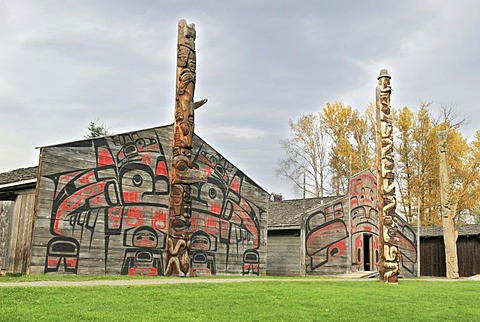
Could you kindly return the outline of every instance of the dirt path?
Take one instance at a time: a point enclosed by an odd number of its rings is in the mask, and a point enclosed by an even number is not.
[[[87,286],[120,286],[143,285],[154,285],[177,284],[211,283],[231,283],[254,282],[285,281],[294,282],[314,282],[334,280],[337,281],[362,281],[367,282],[371,280],[367,279],[337,279],[299,278],[260,278],[262,277],[252,278],[243,277],[235,278],[214,278],[210,279],[206,278],[171,278],[149,279],[136,279],[114,280],[99,280],[77,281],[42,281],[20,282],[0,282],[0,287],[42,287]]]
[[[0,277],[0,287],[57,287],[80,286],[121,286],[144,285],[186,284],[203,283],[231,283],[254,282],[276,282],[280,281],[291,282],[322,282],[326,281],[365,282],[372,282],[379,281],[375,278],[360,279],[356,278],[275,278],[266,278],[258,277],[250,278],[246,277],[232,278],[197,278],[191,277],[189,278],[170,278],[148,279],[104,280],[72,281],[42,281],[20,282],[2,282]],[[421,280],[430,281],[442,281],[446,282],[465,281],[480,281],[480,275],[476,275],[468,278],[462,278],[454,280],[449,280],[445,278],[426,278]]]

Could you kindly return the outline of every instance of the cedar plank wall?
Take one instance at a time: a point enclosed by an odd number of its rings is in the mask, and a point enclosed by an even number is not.
[[[303,247],[300,234],[300,229],[287,229],[283,230],[268,230],[268,246],[267,244],[268,261],[267,274],[273,276],[303,276],[301,262],[302,260],[301,247]]]
[[[0,201],[0,268],[5,269],[9,273],[28,273],[29,263],[31,250],[33,215],[34,211],[35,189],[29,189],[14,193],[16,196],[14,202],[10,201]]]
[[[445,249],[444,247],[443,236],[437,236],[433,237],[421,237],[421,276],[439,276],[446,277],[446,272]],[[457,240],[457,251],[459,271],[459,277],[469,277],[480,273],[480,235],[472,235],[470,236],[459,236]]]
[[[171,146],[171,129],[164,127],[75,142],[42,148],[40,164],[40,180],[37,185],[38,196],[31,268],[32,273],[61,273],[65,272],[83,274],[142,274],[163,275],[163,264],[162,255],[165,250],[166,227],[169,199],[169,177]]]
[[[257,185],[210,146],[198,137],[195,137],[193,167],[207,173],[207,182],[198,184],[192,187],[192,229],[193,233],[191,238],[192,260],[192,273],[199,275],[223,274],[264,275],[266,271],[267,249],[267,227],[268,193]]]
[[[163,275],[163,266],[168,219],[171,157],[172,125],[158,128],[42,148],[41,172],[32,261],[32,272],[92,274],[144,274]],[[194,166],[208,173],[208,182],[192,186],[192,238],[191,273],[199,275],[232,274],[264,274],[266,255],[266,219],[268,194],[209,146],[196,136],[194,140]]]
[[[8,262],[9,246],[10,224],[14,205],[14,201],[0,201],[0,269],[7,269]]]

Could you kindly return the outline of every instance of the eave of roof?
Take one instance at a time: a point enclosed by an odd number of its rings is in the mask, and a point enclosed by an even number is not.
[[[0,185],[0,191],[11,190],[24,188],[31,187],[35,187],[37,179],[30,179],[29,180],[25,180],[16,182],[13,182],[5,184]]]

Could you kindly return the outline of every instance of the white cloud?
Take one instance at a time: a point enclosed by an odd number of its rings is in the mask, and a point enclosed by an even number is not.
[[[230,126],[216,126],[212,128],[203,128],[202,132],[209,136],[217,136],[229,138],[244,139],[250,140],[257,139],[265,137],[268,133],[268,131],[260,129],[246,127]]]

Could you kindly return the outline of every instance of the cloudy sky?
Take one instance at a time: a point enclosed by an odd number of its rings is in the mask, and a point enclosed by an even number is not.
[[[209,102],[196,112],[196,132],[267,191],[282,193],[286,198],[294,197],[288,183],[275,175],[275,168],[283,154],[278,142],[289,135],[288,122],[304,114],[318,111],[329,101],[341,101],[362,111],[368,103],[374,101],[376,78],[381,68],[387,68],[392,76],[392,106],[416,109],[421,101],[433,101],[433,108],[454,104],[462,115],[471,119],[463,131],[470,139],[480,126],[480,36],[480,1],[326,1],[247,0],[243,1],[168,1],[126,0],[108,1],[0,0],[0,172],[38,164],[38,147],[82,139],[89,121],[105,122],[111,132],[120,133],[173,123],[177,22],[181,18],[197,25],[197,73],[196,100],[208,98]]]

